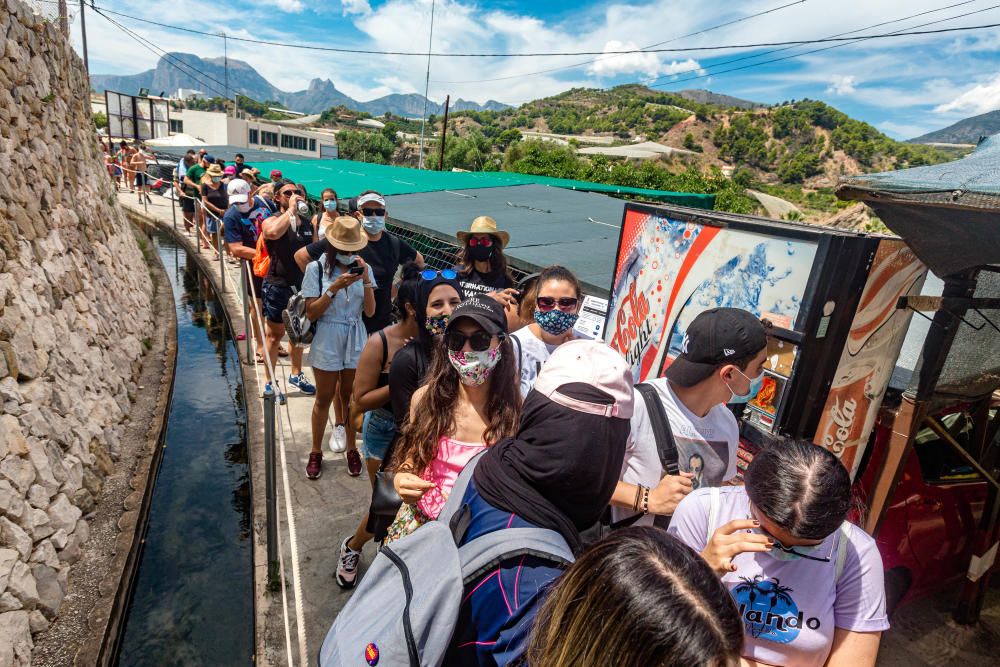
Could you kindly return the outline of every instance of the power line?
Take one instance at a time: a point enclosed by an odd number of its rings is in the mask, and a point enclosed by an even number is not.
[[[682,39],[703,34],[762,16],[773,13],[786,8],[806,2],[808,0],[796,0],[796,1],[723,23],[719,24],[694,32],[679,36],[660,42],[643,47],[644,50],[653,48]],[[478,80],[436,80],[435,83],[450,84],[462,84],[481,83],[516,79],[572,69],[597,62],[601,58],[596,58],[569,65],[551,68],[525,73]],[[618,56],[611,56],[606,60],[610,60]]]
[[[681,53],[760,48],[779,46],[797,46],[833,42],[850,42],[856,38],[840,37],[800,40],[707,46],[645,49],[626,49],[609,51],[543,52],[515,53],[452,53],[372,50],[368,49],[353,49],[288,43],[231,36],[227,39],[249,43],[318,51],[368,55],[381,55],[427,57],[471,58],[504,57],[509,58],[571,56],[599,56],[622,55],[640,53]],[[957,32],[1000,27],[1000,23],[923,31],[898,32],[863,36],[865,40]],[[100,7],[102,11],[158,26],[218,38],[219,34],[153,21]]]
[[[683,83],[757,67],[847,46],[871,40],[873,36],[860,36],[849,41],[821,48],[732,68],[726,70],[716,71],[657,84],[648,84],[652,88]],[[971,15],[997,9],[1000,5],[994,5],[983,9],[929,22],[916,27],[938,24]],[[903,32],[889,33],[890,35],[935,34],[942,32],[952,32],[964,29],[974,29],[974,27],[966,27],[935,30],[933,31]],[[977,27],[996,27],[1000,24],[994,24]]]

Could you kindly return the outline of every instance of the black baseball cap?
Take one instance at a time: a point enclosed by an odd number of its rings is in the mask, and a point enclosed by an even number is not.
[[[492,335],[503,334],[507,332],[507,320],[504,308],[498,301],[488,296],[476,294],[470,297],[460,303],[452,312],[447,327],[447,331],[451,330],[458,319],[465,317],[471,319],[481,326],[486,332]]]
[[[691,387],[706,379],[721,365],[759,353],[767,344],[766,328],[752,312],[735,308],[717,308],[700,313],[688,326],[682,346],[682,352],[667,369],[665,376],[672,382],[683,387]]]

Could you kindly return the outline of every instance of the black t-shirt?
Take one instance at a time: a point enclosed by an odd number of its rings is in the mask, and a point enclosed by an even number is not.
[[[253,169],[250,165],[246,163],[240,164],[235,164],[236,173],[241,174],[244,170]]]
[[[495,270],[488,273],[481,273],[473,268],[465,277],[460,272],[458,277],[466,298],[478,294],[485,294],[513,287],[515,283],[506,272]],[[461,272],[463,267],[459,266],[455,270]]]
[[[372,318],[362,317],[369,335],[391,324],[391,306],[392,280],[400,266],[416,258],[416,251],[404,241],[384,231],[378,241],[369,241],[368,245],[358,253],[372,269],[377,287],[375,291],[376,311]],[[330,244],[324,239],[308,246],[308,252],[311,260],[316,260],[327,251]]]
[[[265,238],[265,244],[271,260],[266,278],[267,283],[280,286],[293,286],[300,289],[304,275],[294,260],[294,255],[297,250],[306,246],[308,242],[301,234],[303,227],[300,221],[297,232],[290,226],[282,237],[272,240]],[[312,227],[308,226],[311,239]]]
[[[418,340],[413,340],[408,343],[395,354],[390,365],[389,378],[390,405],[398,432],[401,432],[403,421],[409,413],[413,393],[424,383],[426,372],[430,364],[429,356],[422,343]]]
[[[212,189],[208,184],[201,184],[201,195],[206,198],[208,202],[217,208],[224,211],[228,208],[228,196],[225,184],[220,183],[218,188]]]

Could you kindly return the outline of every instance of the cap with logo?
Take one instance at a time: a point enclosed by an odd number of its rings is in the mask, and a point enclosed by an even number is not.
[[[452,330],[455,323],[458,319],[465,317],[474,321],[482,327],[484,331],[492,335],[507,333],[507,320],[504,308],[499,302],[492,298],[484,295],[476,295],[468,298],[460,303],[452,312],[448,323],[447,330]]]
[[[667,369],[665,376],[672,382],[683,387],[691,387],[708,378],[720,366],[758,353],[767,346],[766,328],[752,312],[735,308],[717,308],[702,312],[689,324],[682,343],[682,352]]]
[[[233,179],[227,186],[227,193],[230,204],[238,204],[247,202],[251,188],[247,182],[240,179]]]
[[[270,177],[272,180],[275,179],[279,179],[283,176],[281,171],[276,169],[275,169],[270,172]]]
[[[532,389],[559,405],[584,413],[603,416],[630,419],[633,413],[633,387],[631,370],[628,364],[620,354],[602,342],[578,339],[561,344],[551,355],[542,368]],[[563,385],[586,384],[598,389],[611,399],[610,403],[596,403],[573,397],[559,390]]]

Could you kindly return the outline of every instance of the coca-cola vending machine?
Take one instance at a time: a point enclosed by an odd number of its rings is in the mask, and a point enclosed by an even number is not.
[[[629,203],[624,212],[604,334],[605,340],[631,363],[635,382],[660,377],[678,354],[688,323],[705,309],[738,306],[771,322],[765,378],[758,396],[739,410],[743,442],[751,450],[773,434],[809,439],[837,453],[854,476],[909,325],[910,312],[896,308],[900,297],[919,294],[927,271],[901,240],[884,236],[673,206]]]

